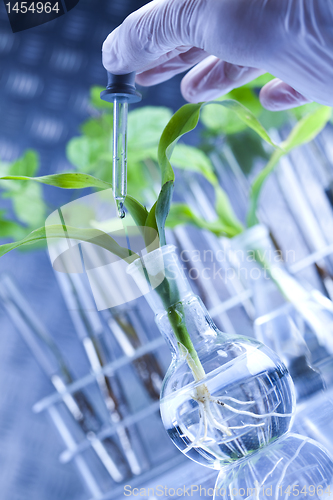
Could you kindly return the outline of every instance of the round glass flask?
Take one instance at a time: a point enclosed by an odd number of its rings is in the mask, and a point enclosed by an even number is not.
[[[246,456],[285,434],[289,429],[295,402],[292,380],[285,366],[274,352],[256,340],[223,333],[218,330],[200,299],[193,294],[176,254],[174,246],[164,246],[135,261],[127,268],[156,315],[156,323],[171,349],[172,361],[164,380],[161,392],[161,414],[163,423],[172,441],[189,458],[208,467],[219,469],[224,465]]]
[[[214,500],[225,498],[230,498],[234,500],[260,500],[298,498],[309,498],[317,500],[329,499],[333,493],[333,462],[326,450],[317,442],[304,436],[293,434],[288,434],[264,449],[257,452],[246,460],[239,461],[226,469],[222,469],[217,479],[214,491]]]

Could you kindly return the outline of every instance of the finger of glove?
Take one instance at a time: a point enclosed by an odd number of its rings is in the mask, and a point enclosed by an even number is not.
[[[186,51],[194,45],[188,42],[181,20],[186,18],[188,13],[183,6],[188,3],[181,0],[155,0],[147,4],[127,17],[121,25],[109,34],[102,47],[103,55],[103,64],[108,71],[118,74],[135,71],[140,72],[149,69],[153,65],[158,65],[177,55],[182,51]]]
[[[265,71],[261,69],[235,65],[221,60],[213,56],[209,56],[205,60],[198,64],[190,71],[186,74],[181,83],[181,90],[184,98],[190,102],[197,102],[211,100],[216,98],[229,92],[233,89],[245,84],[264,73]]]
[[[169,52],[170,59],[165,61],[166,56],[160,59],[164,62],[157,65],[154,64],[154,67],[144,71],[136,76],[136,82],[144,86],[155,85],[173,77],[174,76],[189,69],[189,68],[205,59],[209,54],[203,50],[193,47],[191,49],[172,57],[176,51]]]
[[[261,90],[259,96],[261,103],[265,108],[269,110],[274,111],[284,110],[292,108],[311,102],[310,100],[298,92],[292,87],[286,83],[278,79],[275,79],[265,85]]]
[[[267,40],[276,39],[271,33],[276,31],[276,16],[260,4],[266,5],[267,1],[260,0],[257,7],[252,7],[256,2],[245,0],[224,0],[220,2],[213,0],[154,0],[132,14],[125,19],[123,23],[108,36],[103,45],[103,64],[108,71],[117,74],[135,71],[141,73],[165,62],[177,56],[180,51],[185,52],[190,47],[196,47],[223,60],[227,59],[236,64],[263,67],[263,54],[268,52],[262,48],[268,45]]]

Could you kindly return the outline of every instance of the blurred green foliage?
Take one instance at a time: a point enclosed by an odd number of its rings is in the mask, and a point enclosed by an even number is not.
[[[17,239],[23,237],[33,229],[44,223],[46,214],[46,207],[41,186],[27,181],[8,181],[0,180],[0,195],[2,199],[10,199],[11,205],[15,220],[8,220],[7,210],[0,210],[0,237]],[[37,153],[32,150],[27,150],[22,156],[12,163],[0,162],[0,178],[7,175],[16,176],[34,176],[38,170],[39,166],[39,161]]]
[[[166,107],[144,106],[129,112],[128,117],[128,134],[127,138],[128,146],[128,193],[142,203],[148,203],[156,198],[156,192],[159,188],[160,182],[157,153],[159,141],[163,131],[172,116],[172,111]],[[113,105],[100,99],[99,94],[102,89],[101,87],[92,87],[90,97],[90,103],[94,116],[83,123],[81,127],[81,135],[70,140],[67,146],[67,156],[70,162],[81,172],[91,174],[107,182],[112,182],[112,138],[113,122],[112,111]],[[173,166],[184,169],[188,169],[200,173],[213,182],[215,177],[212,173],[212,167],[209,159],[200,149],[180,143],[174,150],[172,160]]]

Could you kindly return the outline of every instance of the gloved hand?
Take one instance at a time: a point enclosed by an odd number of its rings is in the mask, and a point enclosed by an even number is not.
[[[255,78],[266,71],[278,78],[263,87],[260,93],[261,102],[267,109],[276,110],[290,108],[313,100],[329,106],[333,106],[333,0],[154,0],[132,14],[108,36],[103,45],[103,64],[108,71],[118,74],[136,71],[138,84],[152,86],[196,65],[184,77],[181,84],[181,90],[185,99],[191,102],[211,100]]]

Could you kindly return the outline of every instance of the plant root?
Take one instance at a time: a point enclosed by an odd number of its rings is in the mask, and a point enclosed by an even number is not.
[[[232,431],[249,428],[257,428],[265,426],[265,422],[257,423],[246,423],[236,426],[228,426],[225,421],[219,422],[213,412],[214,405],[218,405],[235,414],[242,415],[257,419],[262,419],[270,417],[291,417],[293,414],[282,414],[274,412],[263,414],[257,414],[250,411],[238,409],[225,402],[226,401],[239,405],[250,405],[256,403],[253,401],[242,401],[229,396],[225,396],[221,398],[212,397],[206,385],[202,384],[195,388],[195,394],[192,394],[192,399],[198,403],[199,411],[199,422],[196,433],[192,434],[188,429],[181,425],[180,426],[182,433],[181,437],[186,438],[189,442],[183,453],[187,453],[194,448],[200,448],[216,458],[217,460],[221,460],[222,456],[214,452],[210,446],[212,444],[219,444],[214,438],[208,436],[208,429],[211,428],[220,432],[227,438],[234,436]],[[227,446],[230,439],[226,439],[225,444]],[[221,414],[219,416],[223,418]]]

